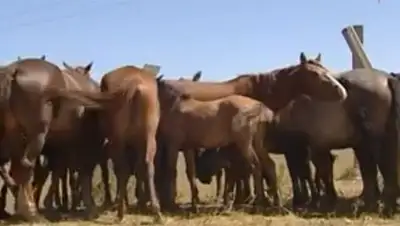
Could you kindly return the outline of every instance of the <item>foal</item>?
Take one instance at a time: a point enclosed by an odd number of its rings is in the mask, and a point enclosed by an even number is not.
[[[203,148],[215,148],[229,145],[234,147],[230,150],[239,152],[243,158],[250,166],[255,178],[256,200],[257,204],[261,204],[265,198],[262,185],[262,174],[261,169],[271,180],[272,184],[276,185],[276,175],[274,163],[265,149],[265,139],[267,126],[272,120],[273,116],[273,112],[257,101],[244,96],[234,95],[211,101],[199,101],[192,98],[188,95],[180,92],[172,86],[158,78],[157,80],[161,111],[161,115],[159,127],[159,131],[165,146],[168,154],[167,161],[168,180],[170,184],[168,192],[174,192],[176,184],[176,163],[179,150],[183,150],[186,162],[186,172],[190,185],[192,196],[192,207],[196,211],[199,200],[198,195],[198,189],[196,183],[194,149]],[[226,193],[224,198],[227,209],[231,209],[230,194]],[[229,178],[227,182],[228,189],[231,193],[233,186],[233,179]],[[277,187],[273,185],[274,191],[274,196],[278,197]],[[175,204],[171,194],[169,203]],[[266,163],[264,168],[261,163]]]

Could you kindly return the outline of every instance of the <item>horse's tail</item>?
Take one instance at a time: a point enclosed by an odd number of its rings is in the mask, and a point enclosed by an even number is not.
[[[396,78],[388,78],[388,85],[392,95],[392,100],[390,113],[387,121],[386,130],[387,137],[386,143],[387,147],[384,149],[388,149],[389,155],[385,161],[390,161],[390,159],[394,160],[393,165],[389,169],[396,175],[395,179],[397,184],[397,193],[400,186],[400,81]]]
[[[61,100],[68,101],[77,105],[82,105],[86,107],[93,108],[103,108],[105,104],[109,103],[114,96],[107,93],[76,90],[59,89],[53,88],[47,88],[44,93],[45,98],[53,102],[56,102]]]

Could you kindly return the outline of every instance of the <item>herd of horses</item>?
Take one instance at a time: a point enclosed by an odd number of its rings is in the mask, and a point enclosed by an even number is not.
[[[200,203],[196,178],[205,183],[210,183],[213,176],[217,175],[219,188],[222,186],[221,175],[225,173],[223,200],[223,211],[231,211],[234,204],[250,203],[257,209],[268,206],[281,207],[278,179],[271,153],[285,155],[292,182],[294,208],[321,205],[321,199],[326,198],[328,205],[333,207],[338,197],[334,186],[333,173],[334,155],[329,152],[333,149],[352,148],[358,161],[364,188],[359,198],[366,209],[375,208],[379,200],[383,200],[385,216],[395,213],[400,181],[400,84],[395,74],[379,70],[357,69],[334,74],[322,64],[320,54],[314,60],[301,53],[298,63],[264,73],[247,73],[223,82],[200,82],[201,72],[196,73],[192,79],[167,80],[148,69],[130,65],[117,68],[103,75],[99,84],[91,76],[92,64],[74,67],[63,62],[63,69],[45,58],[21,58],[0,67],[0,175],[4,182],[0,202],[0,215],[9,216],[5,209],[7,189],[15,196],[15,215],[29,221],[35,220],[39,216],[37,209],[45,181],[51,172],[51,184],[44,201],[45,209],[76,210],[83,202],[86,217],[92,219],[98,216],[98,210],[92,195],[92,179],[94,168],[100,164],[105,191],[104,206],[116,207],[118,220],[123,220],[127,198],[127,181],[131,175],[135,175],[137,207],[149,210],[157,222],[162,221],[164,211],[176,211],[179,207],[176,202],[177,160],[180,151],[184,153],[187,178],[190,185],[192,210],[196,212]],[[117,186],[115,201],[110,193],[108,159],[112,160]],[[384,180],[382,192],[377,184],[378,168]],[[312,176],[310,160],[317,169]],[[71,188],[71,197],[66,194],[68,184]],[[254,188],[249,184],[253,177]],[[61,182],[63,192],[58,188]]]

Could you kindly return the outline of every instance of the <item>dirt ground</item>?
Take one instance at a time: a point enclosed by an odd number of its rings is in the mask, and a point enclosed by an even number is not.
[[[171,216],[167,216],[164,225],[178,226],[179,225],[216,225],[220,226],[247,225],[284,226],[321,225],[395,225],[399,223],[399,216],[389,220],[370,215],[364,215],[359,218],[354,218],[350,215],[345,217],[332,216],[328,218],[315,217],[299,217],[292,213],[278,216],[257,215],[240,212],[234,212],[228,216],[226,215],[218,215],[215,213],[204,213],[197,215]],[[351,197],[359,195],[361,188],[361,180],[357,177],[353,177],[349,175],[353,165],[353,156],[351,150],[335,151],[338,156],[335,166],[336,187],[340,196]],[[61,226],[88,225],[144,225],[151,224],[151,218],[148,216],[133,214],[127,214],[122,223],[115,223],[116,214],[112,211],[104,214],[98,219],[93,222],[72,220],[68,221],[62,221],[58,223],[51,223],[33,224],[36,225],[57,225]],[[281,186],[281,196],[284,201],[291,199],[291,185],[285,162],[281,156],[273,156],[276,161],[278,175]],[[178,190],[178,198],[180,202],[187,203],[190,199],[190,192],[188,183],[186,179],[184,162],[182,156],[180,156],[178,177],[179,183]],[[199,183],[200,197],[203,201],[214,199],[216,187],[214,182],[212,185],[203,185]],[[96,175],[93,183],[98,184],[94,189],[94,193],[97,201],[102,202],[102,186],[98,183],[100,171],[96,170]],[[9,209],[12,213],[13,200],[9,197],[8,201],[9,205]],[[130,189],[130,200],[133,201],[133,189]],[[131,181],[129,187],[133,185]],[[0,225],[3,225],[1,221]]]

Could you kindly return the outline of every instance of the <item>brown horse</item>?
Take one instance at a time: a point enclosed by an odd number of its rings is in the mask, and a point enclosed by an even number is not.
[[[213,100],[235,94],[243,95],[263,102],[266,106],[275,111],[281,109],[293,99],[304,94],[308,95],[316,99],[328,101],[344,100],[347,96],[346,90],[331,76],[329,71],[320,63],[321,59],[321,54],[314,59],[307,59],[304,53],[300,53],[300,64],[275,70],[267,73],[253,74],[243,74],[234,79],[223,82],[197,82],[185,80],[169,80],[168,83],[185,93],[198,100]]]
[[[134,66],[125,66],[116,69],[104,75],[101,81],[101,91],[112,94],[115,98],[112,103],[107,106],[103,115],[103,131],[108,139],[107,152],[113,161],[114,165],[114,170],[117,177],[118,201],[118,218],[122,221],[124,213],[124,198],[126,195],[126,186],[130,171],[126,151],[128,147],[138,151],[138,163],[135,171],[139,183],[145,182],[146,190],[150,197],[152,211],[156,214],[156,221],[162,220],[158,199],[156,195],[154,184],[154,156],[156,153],[156,134],[160,116],[160,112],[157,91],[157,87],[155,75],[148,71]]]
[[[374,205],[379,197],[379,191],[377,183],[377,167],[378,165],[384,179],[384,188],[383,193],[386,210],[393,208],[399,181],[397,177],[399,175],[397,158],[398,152],[396,145],[398,129],[396,123],[399,116],[397,110],[398,94],[400,87],[396,87],[397,79],[391,77],[388,73],[378,70],[357,69],[339,74],[338,79],[348,91],[348,97],[343,103],[329,103],[317,101],[306,97],[301,97],[293,102],[280,112],[277,118],[277,127],[283,134],[288,133],[299,137],[304,136],[314,155],[318,155],[326,153],[332,149],[353,148],[359,164],[364,185],[362,194],[367,206]],[[301,146],[295,144],[284,151],[288,157],[288,166],[292,165],[294,161],[306,161],[306,158],[300,159],[299,149]],[[302,177],[306,179],[311,178],[309,169]],[[289,168],[293,178],[298,177],[295,170]],[[285,135],[282,140],[285,143],[290,143]],[[333,184],[329,184],[330,190],[334,190]],[[328,180],[330,176],[323,176]]]
[[[83,192],[84,202],[88,211],[88,217],[92,216],[94,205],[91,196],[91,177],[94,166],[99,162],[102,154],[101,149],[102,141],[98,126],[98,117],[99,113],[97,110],[80,108],[81,106],[65,108],[60,110],[60,118],[64,118],[68,125],[64,125],[63,129],[53,130],[51,128],[43,153],[48,159],[48,164],[47,169],[42,169],[38,166],[36,169],[35,179],[37,190],[36,202],[38,203],[42,188],[50,170],[52,171],[52,184],[45,200],[45,206],[52,208],[52,204],[54,196],[59,197],[58,182],[61,178],[64,191],[62,205],[63,210],[68,210],[67,177],[67,173],[70,172],[70,183],[72,194],[72,208],[75,209],[80,201],[80,196],[79,187],[77,183],[76,173],[79,172]],[[82,90],[95,93],[100,91],[99,84],[90,77],[90,71],[92,63],[85,66],[72,67],[63,62],[65,68],[62,72],[67,85],[67,89],[74,90]],[[58,206],[61,202],[56,199]]]
[[[257,101],[240,95],[232,95],[212,101],[199,101],[190,97],[190,96],[180,92],[172,86],[158,78],[159,95],[162,113],[160,124],[160,134],[162,141],[166,147],[168,167],[167,171],[169,176],[171,197],[176,189],[176,166],[179,150],[183,150],[185,156],[187,172],[187,176],[190,184],[192,197],[192,205],[195,211],[199,201],[195,173],[195,157],[193,149],[204,148],[215,148],[228,145],[233,146],[231,150],[238,151],[250,166],[255,178],[256,200],[258,204],[262,204],[265,198],[263,193],[261,172],[263,171],[270,175],[275,176],[275,165],[265,149],[264,140],[266,133],[266,127],[273,117],[273,112]],[[229,209],[231,208],[229,199],[230,195],[226,194],[225,199],[225,203]],[[229,191],[232,191],[232,184],[229,177],[228,181]],[[276,188],[274,196],[278,198],[278,192]],[[168,200],[174,206],[175,200]],[[264,168],[261,163],[266,163]]]
[[[217,203],[220,199],[222,186],[222,181],[223,169],[221,169],[217,171],[215,175],[216,177],[216,199]],[[199,149],[197,150],[196,151],[196,161],[200,159],[204,152],[205,153],[209,153],[209,150]],[[202,73],[201,71],[197,71],[192,77],[191,81],[195,81],[193,82],[199,81],[202,75]],[[211,176],[209,177],[198,177],[198,178],[202,183],[209,184],[211,183]],[[201,170],[202,172],[203,168],[196,167],[196,176],[198,175],[205,174],[201,172],[199,172],[197,171]],[[187,80],[186,78],[180,77],[179,80]],[[198,165],[196,162],[196,166]]]
[[[36,158],[39,156],[45,141],[51,124],[57,121],[56,117],[58,113],[58,106],[75,104],[94,105],[98,106],[98,104],[83,95],[69,93],[64,90],[65,86],[61,76],[61,71],[56,65],[41,59],[23,59],[0,68],[1,80],[1,115],[4,122],[4,135],[2,139],[1,156],[0,165],[3,169],[5,164],[11,159],[11,173],[13,177],[4,177],[7,184],[12,187],[18,185],[17,207],[16,213],[28,219],[36,215],[36,207],[32,199],[32,190],[30,182]]]
[[[262,102],[271,109],[275,111],[282,108],[292,100],[300,95],[305,94],[317,99],[327,101],[335,101],[344,100],[347,96],[346,90],[343,87],[336,79],[331,76],[329,70],[324,67],[320,62],[320,55],[315,59],[307,59],[305,55],[301,52],[299,64],[275,70],[267,73],[251,74],[243,74],[234,79],[223,82],[197,82],[185,80],[168,80],[169,84],[198,100],[212,100],[228,96],[234,94],[246,96],[258,100]]]

